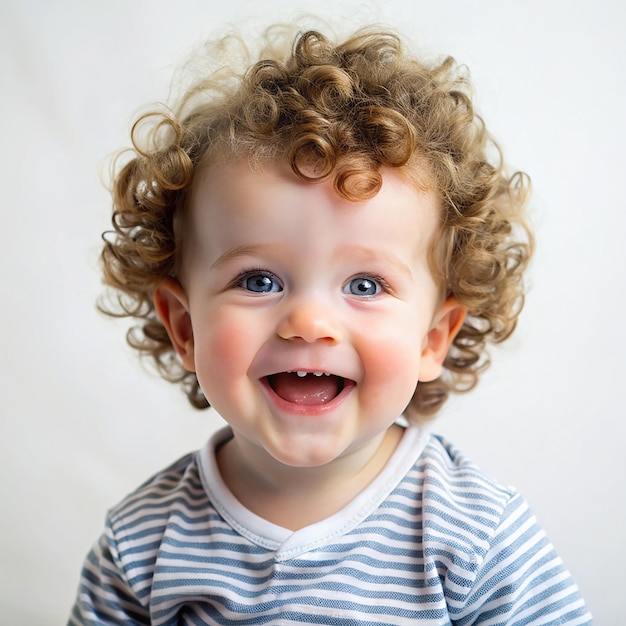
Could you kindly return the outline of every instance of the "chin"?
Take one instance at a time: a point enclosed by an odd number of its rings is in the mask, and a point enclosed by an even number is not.
[[[346,451],[345,447],[339,446],[335,441],[334,445],[328,442],[313,443],[314,435],[302,435],[303,441],[297,441],[292,437],[280,442],[275,442],[270,446],[264,446],[267,453],[271,455],[275,460],[287,466],[295,468],[309,468],[322,467],[331,463],[343,455]]]

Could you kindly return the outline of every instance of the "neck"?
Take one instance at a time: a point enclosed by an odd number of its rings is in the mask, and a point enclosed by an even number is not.
[[[263,450],[250,445],[235,436],[217,451],[217,462],[224,482],[239,501],[255,514],[273,523],[294,531],[327,518],[341,510],[375,479],[392,455],[401,438],[403,429],[395,424],[377,438],[358,450],[345,455],[328,464],[316,467],[291,467],[276,461]]]

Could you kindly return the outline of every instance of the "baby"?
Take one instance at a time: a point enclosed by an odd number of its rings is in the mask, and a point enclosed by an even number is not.
[[[487,364],[486,346],[512,334],[523,302],[523,275],[533,246],[525,216],[528,181],[522,173],[507,175],[497,147],[472,107],[470,83],[451,58],[430,66],[409,55],[395,34],[368,28],[339,43],[315,31],[296,34],[278,26],[269,30],[257,61],[235,66],[248,52],[242,41],[229,37],[214,46],[215,68],[198,73],[175,110],[146,113],[133,128],[134,157],[118,167],[114,182],[113,231],[106,236],[102,257],[106,282],[117,291],[122,314],[141,320],[128,336],[130,344],[152,359],[165,378],[181,384],[195,408],[213,406],[228,424],[199,450],[158,473],[109,512],[104,533],[87,558],[69,624],[588,624],[592,621],[577,587],[520,494],[486,476],[448,442],[430,434],[423,424],[440,409],[450,391],[470,390]]]

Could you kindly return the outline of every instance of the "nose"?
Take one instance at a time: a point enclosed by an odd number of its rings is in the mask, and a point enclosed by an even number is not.
[[[340,323],[333,314],[330,307],[318,302],[307,300],[292,303],[289,308],[281,318],[277,326],[277,334],[282,338],[288,340],[302,340],[308,343],[313,343],[319,341],[326,343],[333,344],[340,342],[343,334]]]

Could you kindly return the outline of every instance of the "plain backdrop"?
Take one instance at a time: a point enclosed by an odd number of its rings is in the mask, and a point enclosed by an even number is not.
[[[251,32],[273,21],[289,20],[296,14],[289,0],[210,0],[4,1],[0,5],[0,171],[2,279],[0,409],[1,413],[0,622],[13,625],[63,624],[72,605],[82,560],[102,528],[105,511],[148,476],[188,450],[197,449],[221,422],[217,416],[190,409],[182,393],[144,370],[124,342],[124,324],[97,314],[99,236],[109,223],[110,200],[99,179],[110,154],[128,143],[128,129],[142,105],[167,98],[172,73],[195,45],[245,18]],[[478,106],[513,166],[528,171],[534,181],[533,214],[539,245],[530,276],[530,292],[518,332],[504,347],[493,351],[493,365],[474,392],[452,399],[434,425],[498,480],[516,485],[528,500],[571,571],[601,626],[623,623],[625,496],[624,330],[626,243],[625,145],[626,9],[621,0],[395,0],[372,2],[314,0],[297,2],[298,12],[311,11],[343,30],[374,21],[397,27],[427,54],[451,54],[469,67],[476,86]]]

